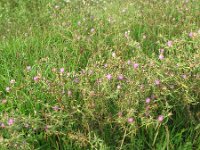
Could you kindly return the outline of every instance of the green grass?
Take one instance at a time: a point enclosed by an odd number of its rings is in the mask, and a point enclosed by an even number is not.
[[[166,1],[158,0],[147,1],[143,0],[118,0],[112,1],[106,0],[51,0],[0,0],[0,113],[0,149],[92,149],[109,150],[120,149],[185,150],[200,149],[200,87],[200,2],[196,0],[186,1],[170,0]],[[164,49],[164,59],[159,61],[160,49]],[[165,118],[160,123],[157,118],[160,114]],[[111,81],[106,78],[107,74],[113,75]],[[150,103],[144,102],[148,97],[152,98]],[[122,74],[124,78],[120,81],[117,77]],[[167,41],[172,41],[172,47],[167,45]],[[134,119],[133,123],[128,122],[129,117]],[[155,80],[159,80],[160,84],[155,86]],[[134,69],[133,64],[139,64],[138,68]],[[14,123],[9,124],[9,119],[14,119]],[[17,83],[9,83],[13,78]],[[31,70],[27,70],[27,66],[31,66]],[[34,81],[34,77],[38,77],[38,81]],[[59,72],[64,67],[64,73]],[[5,91],[8,86],[11,91]]]

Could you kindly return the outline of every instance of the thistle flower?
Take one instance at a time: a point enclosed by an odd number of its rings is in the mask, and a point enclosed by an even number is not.
[[[106,78],[109,80],[113,79],[112,78],[112,76],[113,75],[110,74],[106,75]]]
[[[160,122],[161,123],[163,121],[164,117],[163,115],[159,115],[157,119],[159,123]]]
[[[118,77],[118,80],[123,80],[124,78],[124,77],[121,73]]]
[[[129,118],[128,119],[128,123],[133,123],[134,121],[135,120],[131,117]]]
[[[3,123],[1,123],[1,128],[5,128],[5,124]]]
[[[39,76],[36,76],[33,78],[35,82],[38,82],[40,78]]]
[[[60,71],[61,74],[64,73],[64,68],[61,68]]]
[[[140,66],[139,65],[138,63],[134,63],[133,66],[134,69],[136,69]]]
[[[191,38],[194,36],[193,32],[191,32],[187,35]]]
[[[155,84],[158,85],[160,84],[160,80],[156,79],[158,80],[155,80]]]
[[[54,106],[51,108],[55,111],[58,111],[59,109],[59,107],[58,106]]]
[[[10,126],[14,124],[14,119],[12,118],[11,117],[8,121],[8,125]]]
[[[146,102],[147,104],[150,103],[151,99],[148,97],[147,99],[146,97]]]
[[[72,95],[72,91],[68,90],[67,95],[68,93],[68,97],[71,97]]]
[[[172,47],[173,42],[172,41],[168,41],[167,43],[168,47]]]
[[[160,54],[159,57],[160,60],[163,60],[164,59],[164,55],[162,54]]]

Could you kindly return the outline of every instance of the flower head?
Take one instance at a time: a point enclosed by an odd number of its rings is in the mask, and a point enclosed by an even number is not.
[[[8,121],[8,125],[10,126],[14,124],[14,119],[12,118],[11,117]]]
[[[15,82],[15,80],[13,79],[9,81],[11,82],[9,83],[14,84]]]
[[[35,76],[34,79],[35,82],[38,82],[40,78],[39,76]]]
[[[10,87],[6,87],[6,92],[10,92]]]
[[[71,97],[72,95],[72,91],[68,90],[67,95],[68,93],[68,97]]]
[[[106,77],[109,81],[110,80],[112,79],[112,75],[111,74],[107,74]]]
[[[146,97],[146,102],[147,104],[150,103],[151,99],[148,97],[147,99]]]
[[[31,69],[31,66],[27,66],[26,69],[28,71],[32,70]]]
[[[160,80],[156,79],[158,80],[155,80],[155,84],[158,85],[160,84]]]
[[[135,120],[131,117],[129,118],[128,119],[128,123],[133,123],[134,121]]]
[[[157,121],[161,123],[163,121],[164,117],[163,115],[159,115],[157,120],[159,120]]]
[[[164,59],[164,55],[162,54],[160,54],[159,57],[160,60],[163,60]]]
[[[118,77],[118,80],[123,80],[124,78],[124,77],[121,73]]]
[[[1,128],[5,128],[5,124],[3,123],[1,123]]]
[[[60,73],[64,73],[64,70],[66,69],[62,68],[60,69]]]
[[[138,63],[134,63],[133,66],[134,69],[136,69],[140,66],[139,65]]]
[[[173,42],[172,41],[168,41],[167,43],[168,47],[172,47]]]

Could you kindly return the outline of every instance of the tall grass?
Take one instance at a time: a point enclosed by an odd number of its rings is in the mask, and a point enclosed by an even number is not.
[[[200,94],[200,14],[200,4],[198,0],[188,1],[181,1],[171,0],[165,1],[157,0],[147,1],[143,0],[127,1],[117,0],[113,1],[105,0],[25,0],[0,0],[0,73],[0,126],[0,149],[126,149],[153,149],[166,150],[177,149],[184,150],[200,149],[200,114],[199,110]]]

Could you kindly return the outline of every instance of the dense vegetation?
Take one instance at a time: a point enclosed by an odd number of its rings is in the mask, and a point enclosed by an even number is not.
[[[93,149],[108,150],[121,149],[140,150],[144,149],[161,150],[200,150],[200,23],[200,0],[82,0],[0,0],[0,126],[0,149],[25,149],[50,149]]]

